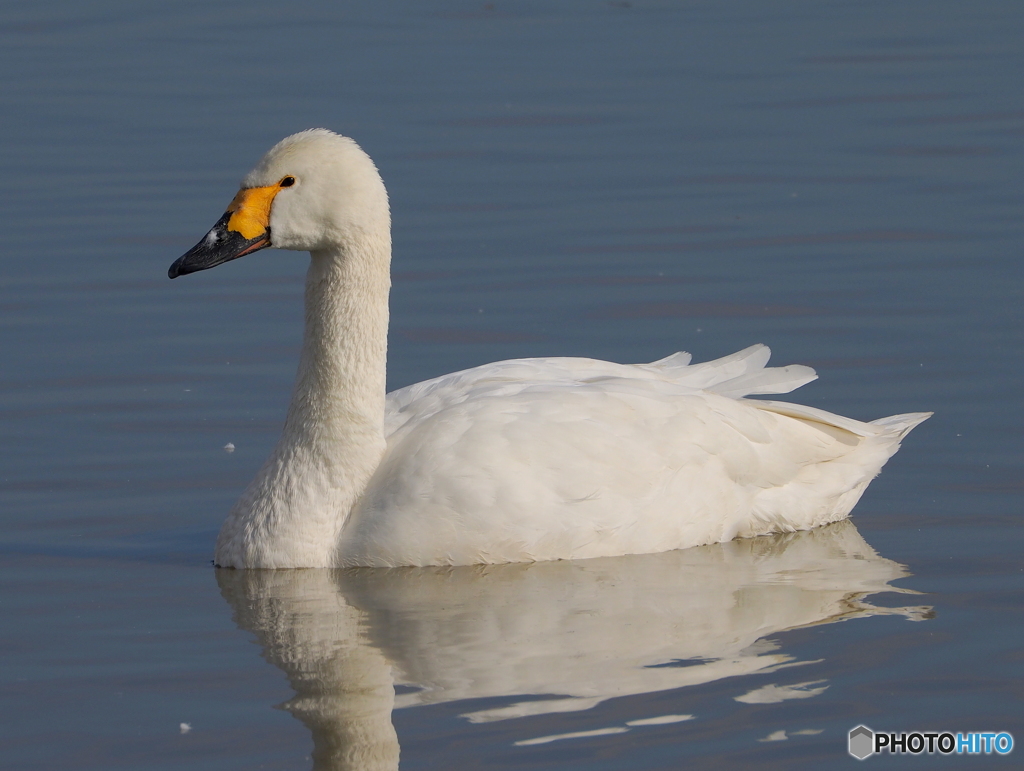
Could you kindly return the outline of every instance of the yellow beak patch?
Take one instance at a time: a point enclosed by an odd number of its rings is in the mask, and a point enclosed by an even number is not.
[[[274,198],[281,189],[280,183],[271,186],[241,189],[229,205],[227,211],[232,214],[227,223],[227,230],[238,232],[245,240],[252,240],[265,232],[269,226],[270,210]]]

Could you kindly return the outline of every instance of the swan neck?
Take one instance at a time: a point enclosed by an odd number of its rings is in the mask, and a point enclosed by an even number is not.
[[[386,448],[383,432],[385,403],[390,247],[390,238],[386,233],[347,241],[336,249],[312,252],[305,288],[305,331],[298,373],[282,436],[273,453],[230,514],[218,538],[215,561],[222,566],[275,568],[330,567],[335,564],[338,539],[352,509],[366,488]]]
[[[388,243],[374,243],[363,243],[331,251],[312,252],[305,288],[305,330],[296,383],[285,427],[285,439],[327,446],[343,440],[354,432],[382,434],[386,385],[386,355],[388,320],[388,296],[390,287]]]

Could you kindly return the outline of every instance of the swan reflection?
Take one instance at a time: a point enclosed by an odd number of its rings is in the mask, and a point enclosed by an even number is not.
[[[314,769],[397,769],[400,744],[390,719],[393,708],[485,697],[524,697],[510,705],[466,714],[473,723],[587,709],[609,698],[667,690],[801,663],[766,638],[780,631],[863,616],[898,613],[912,619],[926,618],[928,608],[877,608],[864,599],[873,592],[900,591],[889,583],[908,574],[901,565],[877,555],[848,520],[817,530],[743,540],[659,554],[572,561],[466,567],[327,570],[217,571],[218,581],[240,627],[256,635],[266,659],[286,673],[297,696],[283,706],[312,730]]]

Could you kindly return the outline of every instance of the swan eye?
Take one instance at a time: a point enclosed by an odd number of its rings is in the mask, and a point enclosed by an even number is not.
[[[285,176],[279,183],[279,187],[289,187],[295,185],[296,179],[292,176]]]

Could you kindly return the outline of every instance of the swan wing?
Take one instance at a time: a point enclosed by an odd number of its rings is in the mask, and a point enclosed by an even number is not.
[[[589,384],[610,381],[648,383],[663,382],[694,391],[706,390],[734,398],[756,394],[783,394],[814,380],[817,376],[813,369],[802,365],[767,368],[770,348],[759,344],[722,358],[693,365],[689,353],[679,352],[649,364],[626,365],[586,358],[534,358],[500,361],[453,373],[405,387],[387,395],[385,437],[389,436],[408,421],[422,420],[438,411],[486,392],[516,392],[524,388],[546,384],[563,386]]]

